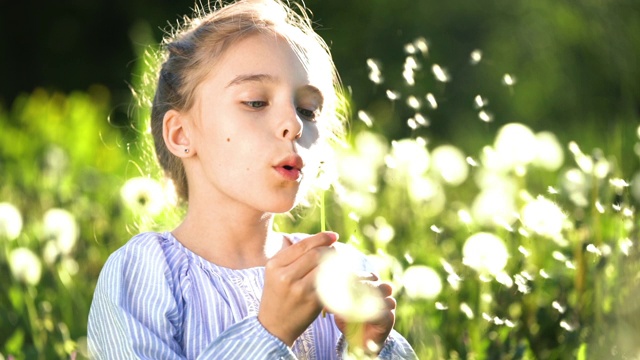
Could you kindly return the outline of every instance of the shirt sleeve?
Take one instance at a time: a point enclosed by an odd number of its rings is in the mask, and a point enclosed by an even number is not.
[[[112,254],[101,272],[94,295],[88,319],[88,341],[89,351],[92,359],[187,359],[181,344],[183,338],[182,319],[184,305],[174,283],[169,266],[160,246],[149,241],[144,243],[129,244]],[[267,332],[254,315],[253,317],[248,317],[228,328],[198,355],[197,359],[296,359],[291,350],[281,340]]]

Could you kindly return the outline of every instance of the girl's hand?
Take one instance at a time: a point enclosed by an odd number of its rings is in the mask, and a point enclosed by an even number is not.
[[[267,262],[265,273],[265,283],[258,315],[258,319],[265,329],[291,347],[293,343],[318,316],[322,307],[315,290],[315,282],[317,267],[323,254],[331,250],[330,246],[337,240],[337,234],[330,232],[323,232],[307,238],[282,250]]]
[[[354,347],[359,348],[368,355],[377,355],[381,350],[395,323],[395,311],[397,304],[395,299],[391,296],[393,291],[392,287],[389,283],[381,282],[375,274],[371,274],[368,276],[360,278],[362,282],[379,290],[382,296],[385,307],[380,313],[379,317],[369,322],[359,323],[349,322],[339,315],[334,314],[335,323],[340,330],[345,336],[350,347]]]

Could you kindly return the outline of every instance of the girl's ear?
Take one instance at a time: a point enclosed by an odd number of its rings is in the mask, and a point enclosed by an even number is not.
[[[188,124],[184,115],[176,110],[172,109],[165,113],[163,120],[163,136],[167,149],[173,154],[178,157],[185,158],[190,156],[195,153],[189,134]]]

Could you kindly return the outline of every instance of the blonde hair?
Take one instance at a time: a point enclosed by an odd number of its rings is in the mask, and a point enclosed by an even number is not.
[[[234,43],[256,33],[267,33],[281,36],[287,40],[291,47],[307,70],[325,72],[318,78],[325,79],[327,83],[321,85],[325,100],[319,124],[321,137],[332,138],[342,135],[343,118],[338,111],[341,91],[339,78],[326,43],[313,29],[311,20],[304,7],[298,5],[299,13],[292,10],[289,6],[278,0],[240,0],[227,5],[218,4],[218,8],[207,12],[200,8],[192,19],[186,19],[185,23],[164,39],[162,43],[164,51],[151,111],[151,131],[154,142],[157,159],[168,177],[174,182],[178,196],[188,201],[188,188],[186,175],[181,159],[172,154],[166,147],[163,137],[163,119],[166,112],[170,110],[187,111],[193,106],[195,93],[197,88],[224,52]]]

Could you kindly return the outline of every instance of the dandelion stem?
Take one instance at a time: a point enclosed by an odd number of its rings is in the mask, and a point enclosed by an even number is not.
[[[325,199],[325,193],[324,189],[321,193],[320,204],[320,224],[321,230],[322,232],[326,231],[326,220]]]

